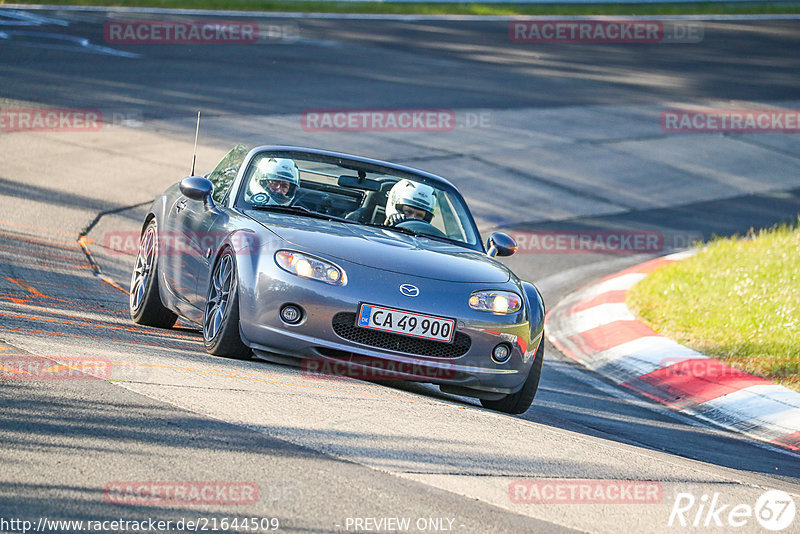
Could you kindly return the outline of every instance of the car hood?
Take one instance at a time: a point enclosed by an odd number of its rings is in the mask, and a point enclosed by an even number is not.
[[[340,260],[396,273],[454,282],[491,283],[499,284],[509,282],[512,273],[504,266],[479,252],[434,239],[420,238],[377,227],[308,218],[301,219],[281,214],[271,214],[257,213],[253,217],[282,239],[305,251],[333,260]]]

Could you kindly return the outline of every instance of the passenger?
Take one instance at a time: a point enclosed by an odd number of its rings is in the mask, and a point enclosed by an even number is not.
[[[437,201],[432,187],[424,184],[417,183],[407,179],[403,179],[396,183],[389,192],[386,207],[386,219],[385,224],[393,226],[408,220],[420,220],[430,223],[437,209]]]

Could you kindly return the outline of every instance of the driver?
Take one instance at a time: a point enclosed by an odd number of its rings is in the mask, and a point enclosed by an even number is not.
[[[389,192],[386,207],[386,225],[395,226],[407,220],[420,220],[430,223],[437,209],[437,201],[432,187],[427,185],[418,183],[407,179],[403,179],[396,183]]]
[[[265,205],[278,205],[287,206],[292,202],[295,196],[296,189],[299,184],[299,169],[293,160],[280,158],[265,158],[258,162],[253,178],[250,183],[249,190],[251,196],[250,201],[256,204]]]

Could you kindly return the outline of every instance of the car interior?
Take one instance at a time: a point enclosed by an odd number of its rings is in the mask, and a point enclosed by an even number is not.
[[[386,205],[391,188],[402,178],[399,176],[367,171],[359,167],[295,158],[299,173],[299,182],[291,205],[318,213],[348,220],[362,224],[383,225],[386,219]],[[460,220],[459,202],[455,202],[446,192],[435,188],[439,207],[430,223],[413,220],[403,223],[406,229],[435,237],[445,237],[456,241],[474,244],[478,239]],[[249,186],[242,188],[245,207],[257,207]],[[245,183],[251,182],[256,164],[252,162],[245,178]]]

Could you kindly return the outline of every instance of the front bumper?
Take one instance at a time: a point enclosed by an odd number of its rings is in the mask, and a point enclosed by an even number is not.
[[[349,265],[344,266],[348,273],[348,285],[340,287],[298,277],[275,268],[262,259],[263,265],[253,265],[255,271],[240,273],[240,280],[254,280],[253,286],[246,284],[240,288],[240,324],[242,337],[253,349],[289,356],[300,360],[301,370],[308,374],[331,373],[370,380],[412,380],[463,387],[473,390],[504,394],[516,393],[525,382],[541,337],[540,330],[532,329],[527,308],[515,314],[499,315],[471,310],[468,306],[469,294],[477,289],[502,289],[522,292],[512,281],[506,284],[479,284],[441,281]],[[409,345],[407,336],[392,334],[378,342],[372,332],[355,326],[355,315],[362,302],[456,319],[456,344],[429,341],[432,350],[413,342]],[[279,310],[286,304],[293,304],[303,308],[303,319],[297,324],[291,326],[280,319]],[[493,349],[502,342],[511,348],[511,356],[505,363],[496,363],[491,356]],[[420,297],[409,298],[399,292],[399,285],[410,282],[420,288]],[[352,317],[353,324],[347,328],[348,317]],[[352,331],[366,334],[354,337]],[[393,346],[391,336],[395,336],[397,345]],[[531,331],[540,332],[532,339]]]

